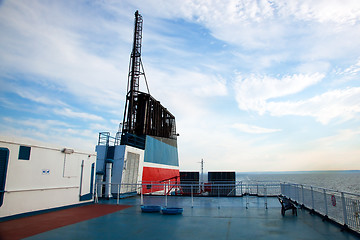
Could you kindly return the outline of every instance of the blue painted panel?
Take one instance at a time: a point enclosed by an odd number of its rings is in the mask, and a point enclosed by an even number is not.
[[[175,166],[179,166],[178,161],[178,152],[176,147],[169,145],[149,136],[146,136],[146,143],[144,157],[144,161],[146,162],[162,164],[170,165]]]
[[[95,163],[92,163],[91,167],[91,171],[90,184],[90,193],[93,194],[93,189],[94,177],[95,167]]]
[[[92,199],[92,193],[90,193],[80,196],[80,199],[78,200],[83,201],[87,201]]]

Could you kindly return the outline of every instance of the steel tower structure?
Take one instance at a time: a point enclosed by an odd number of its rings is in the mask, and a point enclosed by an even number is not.
[[[133,141],[139,142],[138,137],[143,138],[147,135],[166,138],[176,139],[177,135],[176,133],[175,118],[172,114],[155,99],[150,94],[141,59],[142,36],[143,22],[142,17],[137,10],[135,13],[135,21],[133,42],[133,46],[130,58],[128,80],[126,100],[121,137],[121,144],[139,145]],[[139,82],[140,76],[144,76],[144,77],[148,93],[141,92],[139,88]]]
[[[143,19],[137,10],[135,13],[134,33],[133,46],[130,58],[128,79],[127,92],[125,109],[122,130],[123,133],[127,132],[134,134],[135,122],[136,124],[137,108],[136,103],[138,99],[139,89],[139,79],[141,75],[145,76],[144,70],[141,59],[142,30],[143,26]],[[146,84],[147,86],[146,77],[145,79]],[[149,93],[148,86],[147,88]]]

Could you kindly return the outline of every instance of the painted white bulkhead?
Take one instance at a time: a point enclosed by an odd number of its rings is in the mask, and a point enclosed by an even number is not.
[[[70,148],[49,146],[45,144],[36,143],[30,140],[23,140],[11,138],[0,137],[0,150],[4,153],[8,152],[5,175],[3,174],[5,181],[2,203],[0,207],[0,218],[30,212],[72,205],[89,202],[94,200],[92,194],[95,184],[95,170],[96,154],[93,152],[82,152]],[[18,153],[25,148],[29,154],[25,158]]]
[[[114,151],[114,156],[112,169],[111,176],[111,194],[116,195],[120,190],[120,194],[121,193],[136,192],[134,191],[140,192],[140,188],[136,188],[136,186],[130,184],[136,184],[142,181],[142,176],[144,160],[144,150],[129,146],[125,145],[116,145]],[[105,167],[107,146],[105,145],[96,145],[97,159],[97,175],[106,173]],[[101,182],[106,183],[104,176]],[[120,188],[118,184],[122,184]],[[102,178],[97,178],[98,180]]]

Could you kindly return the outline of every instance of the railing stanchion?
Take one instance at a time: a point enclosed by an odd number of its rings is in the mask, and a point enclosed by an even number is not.
[[[328,214],[328,209],[327,200],[326,193],[326,189],[323,189],[324,198],[325,210],[325,215],[327,218]]]
[[[250,188],[249,183],[247,187],[248,189],[248,193],[246,195],[246,209],[248,209],[249,199],[250,192]]]
[[[264,190],[265,204],[265,209],[268,209],[267,204],[267,188],[265,183],[264,185]]]
[[[166,187],[166,183],[164,183],[164,187],[165,201],[165,207],[167,207],[168,201],[167,203],[167,198]]]
[[[141,206],[145,205],[144,204],[143,190],[143,184],[141,184],[140,195],[141,193]]]
[[[301,185],[302,197],[302,205],[305,205],[304,198],[304,189],[303,185]]]
[[[243,192],[242,181],[240,183],[241,191],[241,195],[243,195]]]
[[[191,207],[193,208],[193,186],[191,183],[191,199],[192,203]]]
[[[220,193],[219,190],[220,186],[218,183],[218,209],[220,209]]]
[[[295,194],[295,198],[296,202],[299,202],[300,201],[299,196],[299,186],[300,185],[296,184]]]
[[[342,205],[343,209],[344,225],[346,228],[348,225],[348,221],[347,217],[346,204],[345,197],[343,192],[341,192]]]
[[[314,211],[315,210],[314,203],[314,199],[313,188],[311,185],[311,191],[312,205],[312,210]]]
[[[120,184],[118,184],[117,193],[117,206],[119,204],[120,190]]]
[[[98,203],[98,197],[97,192],[98,184],[99,183],[95,182],[95,188],[94,197],[95,203]]]

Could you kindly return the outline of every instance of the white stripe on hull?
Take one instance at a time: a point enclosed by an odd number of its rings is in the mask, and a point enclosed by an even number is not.
[[[179,166],[174,166],[170,165],[160,164],[154,163],[144,162],[143,165],[145,167],[161,168],[170,169],[179,170]]]

